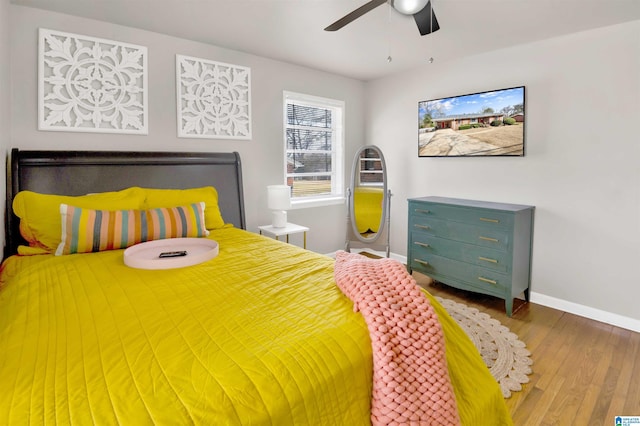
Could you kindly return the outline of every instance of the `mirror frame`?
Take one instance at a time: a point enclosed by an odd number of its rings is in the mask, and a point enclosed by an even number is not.
[[[366,145],[359,148],[354,156],[351,173],[351,185],[348,189],[348,198],[349,208],[348,206],[349,225],[351,233],[351,237],[355,237],[356,240],[364,244],[376,242],[383,235],[388,233],[387,226],[389,211],[389,200],[390,194],[387,188],[387,181],[386,162],[383,154],[380,148],[374,145]],[[375,150],[380,157],[383,179],[383,188],[382,211],[378,231],[372,237],[364,237],[358,232],[357,225],[355,221],[355,216],[354,193],[360,170],[361,161],[360,160],[361,154],[367,150]],[[349,248],[349,238],[347,241],[347,248]]]

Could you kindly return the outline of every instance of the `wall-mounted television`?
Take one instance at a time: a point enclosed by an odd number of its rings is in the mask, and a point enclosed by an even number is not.
[[[419,129],[418,134],[418,157],[506,156],[524,156],[525,122],[525,87],[521,86],[418,102]]]

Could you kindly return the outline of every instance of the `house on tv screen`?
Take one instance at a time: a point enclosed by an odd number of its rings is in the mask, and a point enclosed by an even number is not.
[[[479,124],[490,125],[492,121],[502,121],[504,117],[504,114],[496,113],[479,113],[475,114],[469,114],[455,115],[432,119],[432,122],[436,124],[436,129],[445,129],[449,128],[453,130],[458,130],[461,125],[466,125]]]

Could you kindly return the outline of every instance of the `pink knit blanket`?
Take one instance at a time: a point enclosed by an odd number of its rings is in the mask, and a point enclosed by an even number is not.
[[[360,311],[366,321],[372,342],[373,356],[373,387],[371,411],[372,425],[459,425],[460,421],[454,394],[447,370],[443,332],[434,309],[413,278],[402,264],[390,259],[370,259],[358,254],[339,251],[336,257],[334,276],[337,284],[344,294],[354,302],[354,311]]]

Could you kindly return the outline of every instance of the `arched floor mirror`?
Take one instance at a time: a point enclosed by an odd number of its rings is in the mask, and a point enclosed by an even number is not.
[[[345,251],[349,252],[353,249],[360,248],[369,248],[375,251],[383,251],[388,258],[390,253],[389,242],[390,204],[391,192],[387,188],[387,182],[386,165],[382,151],[377,146],[369,145],[360,148],[354,158],[351,175],[350,186],[347,191],[348,206],[347,211],[347,235],[345,247]]]

